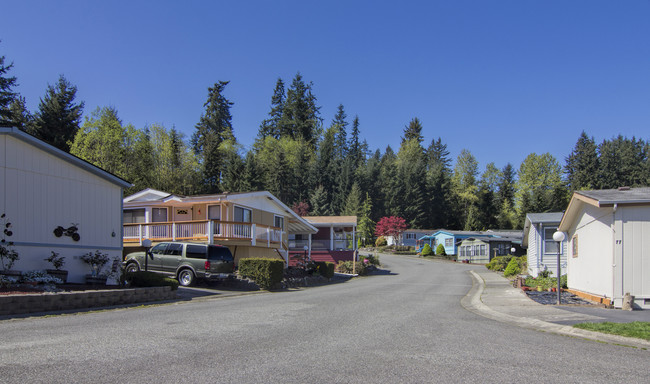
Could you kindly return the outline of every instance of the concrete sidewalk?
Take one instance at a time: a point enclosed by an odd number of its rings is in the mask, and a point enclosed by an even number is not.
[[[523,291],[512,286],[510,281],[498,274],[488,270],[474,270],[470,272],[473,279],[473,286],[469,293],[461,300],[461,304],[467,309],[482,316],[498,321],[507,323],[524,328],[599,341],[609,343],[650,349],[650,341],[595,332],[574,328],[564,324],[584,322],[620,321],[620,310],[608,309],[602,309],[602,311],[584,311],[589,313],[582,313],[571,310],[565,310],[561,306],[543,305],[529,299]],[[640,311],[636,317],[635,311],[630,313],[630,318],[638,317],[638,321],[648,321],[649,311]]]

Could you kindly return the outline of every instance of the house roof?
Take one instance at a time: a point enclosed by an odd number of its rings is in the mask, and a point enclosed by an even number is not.
[[[244,192],[231,193],[227,192],[219,194],[207,195],[184,196],[171,194],[149,188],[124,198],[123,201],[126,206],[137,206],[158,204],[173,201],[181,203],[218,202],[231,201],[235,201],[246,198],[265,198],[270,202],[283,211],[290,217],[287,224],[287,228],[290,233],[317,233],[318,230],[312,225],[298,215],[268,191]]]
[[[301,217],[313,225],[332,225],[330,224],[338,225],[342,225],[357,226],[357,216],[305,216]]]
[[[650,188],[646,187],[636,188],[623,187],[616,189],[577,191],[573,194],[570,202],[558,228],[561,231],[566,231],[569,227],[585,204],[600,208],[606,207],[610,207],[614,208],[620,205],[650,205]]]
[[[563,212],[551,212],[547,213],[528,213],[526,216],[525,222],[522,235],[522,246],[527,249],[528,243],[528,235],[530,231],[530,227],[534,224],[540,223],[543,224],[559,224],[561,221],[564,214]]]
[[[493,242],[508,242],[517,244],[521,244],[522,239],[520,235],[519,237],[469,237],[463,240],[463,241],[468,240],[477,240],[488,243]]]
[[[0,127],[0,134],[8,135],[20,140],[56,157],[57,157],[90,173],[116,185],[122,188],[127,188],[133,185],[127,181],[84,160],[59,149],[37,138],[22,131],[15,127]]]

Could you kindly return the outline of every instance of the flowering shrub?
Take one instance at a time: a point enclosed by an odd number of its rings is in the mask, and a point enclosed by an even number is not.
[[[94,254],[90,252],[81,256],[81,260],[89,265],[91,269],[91,276],[99,276],[104,266],[108,263],[109,259],[107,254],[103,253],[98,250],[96,250]]]
[[[48,275],[45,271],[37,270],[26,272],[22,274],[22,281],[28,283],[56,284],[62,284],[63,282],[61,279]]]

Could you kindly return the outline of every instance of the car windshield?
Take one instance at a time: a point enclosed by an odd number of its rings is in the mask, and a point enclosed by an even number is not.
[[[233,259],[232,255],[230,251],[227,247],[222,247],[210,246],[208,247],[209,251],[209,255],[208,259],[210,260],[214,260],[233,261]]]

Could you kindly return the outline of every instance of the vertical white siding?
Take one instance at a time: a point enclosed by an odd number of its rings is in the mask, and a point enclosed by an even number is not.
[[[77,259],[82,254],[99,249],[112,256],[121,257],[121,188],[58,157],[50,154],[11,136],[2,135],[0,176],[3,182],[2,189],[3,210],[13,224],[14,235],[12,239],[17,245],[20,258],[16,265],[16,269],[25,270],[49,268],[49,264],[43,260],[53,249],[66,257],[65,269],[69,270],[73,281],[83,280],[86,267]],[[71,237],[64,236],[57,238],[52,232],[58,226],[69,227],[72,223],[78,224],[80,241],[75,243]]]
[[[612,208],[598,208],[590,205],[582,204],[582,212],[578,217],[575,224],[568,232],[567,246],[568,260],[568,284],[570,288],[609,298],[613,297],[612,265],[613,261],[613,234],[612,230],[613,216]],[[578,254],[576,258],[573,252],[572,239],[576,234],[578,239]]]
[[[629,292],[638,298],[645,298],[650,299],[650,207],[625,207],[621,208],[623,221],[623,254],[622,267],[623,271],[622,294]]]

